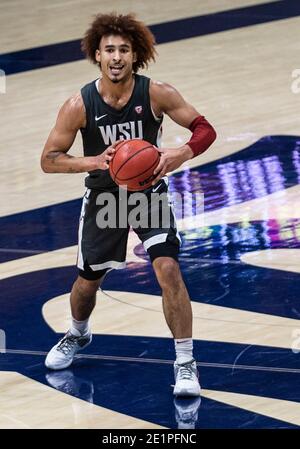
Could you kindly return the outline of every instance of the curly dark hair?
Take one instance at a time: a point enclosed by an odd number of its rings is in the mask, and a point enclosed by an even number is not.
[[[108,35],[120,35],[127,38],[131,43],[134,52],[136,53],[137,61],[133,63],[133,72],[135,73],[140,69],[147,68],[150,60],[155,61],[155,54],[157,53],[154,46],[156,44],[154,36],[146,25],[142,22],[137,20],[134,14],[132,13],[125,15],[114,13],[107,14],[97,14],[94,19],[81,42],[81,48],[87,58],[95,64],[98,64],[95,58],[95,53],[99,46],[102,37]]]

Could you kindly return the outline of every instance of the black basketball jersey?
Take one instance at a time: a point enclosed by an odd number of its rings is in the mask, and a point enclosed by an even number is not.
[[[81,129],[84,153],[85,156],[94,156],[100,154],[109,146],[117,140],[138,138],[143,139],[157,146],[160,144],[162,117],[157,119],[153,113],[151,108],[149,91],[150,79],[147,77],[135,74],[135,82],[133,91],[131,97],[126,105],[120,111],[105,103],[98,91],[98,86],[99,80],[94,81],[86,85],[81,89],[81,93],[86,111],[86,127]],[[85,180],[85,184],[87,188],[109,191],[113,191],[118,188],[110,176],[109,170],[99,170],[91,171]]]

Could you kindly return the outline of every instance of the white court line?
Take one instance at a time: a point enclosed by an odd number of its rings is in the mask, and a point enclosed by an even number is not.
[[[197,362],[197,366],[202,367],[209,367],[218,368],[247,370],[258,371],[276,372],[291,373],[300,374],[300,369],[285,368],[277,367],[272,367],[249,365],[241,365],[225,364],[217,363],[201,362]],[[90,359],[105,360],[116,361],[137,362],[142,363],[165,364],[169,364],[173,366],[174,360],[155,359],[142,358],[126,357],[112,356],[108,356],[93,354],[78,354],[74,359]],[[6,353],[16,354],[23,355],[39,355],[43,356],[47,354],[47,352],[39,351],[22,350],[18,350],[6,349]]]
[[[47,252],[47,250],[32,250],[22,249],[4,248],[0,248],[0,252],[7,253],[19,253],[24,254],[22,253],[29,254],[41,254]]]

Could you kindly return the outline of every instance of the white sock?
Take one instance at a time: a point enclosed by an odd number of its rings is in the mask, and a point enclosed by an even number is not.
[[[72,317],[72,321],[70,329],[70,331],[74,336],[78,336],[85,335],[89,333],[90,333],[89,324],[89,319],[82,321],[78,321]]]
[[[176,362],[179,364],[185,363],[191,361],[193,358],[193,342],[192,338],[184,338],[180,339],[174,339],[176,356]]]

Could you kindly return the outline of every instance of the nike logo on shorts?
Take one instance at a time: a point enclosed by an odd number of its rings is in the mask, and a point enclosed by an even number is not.
[[[162,184],[161,182],[159,185],[152,189],[152,192],[156,192],[160,187]]]

